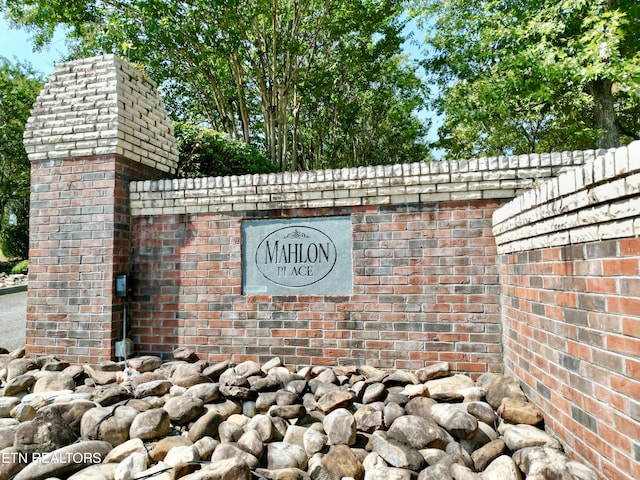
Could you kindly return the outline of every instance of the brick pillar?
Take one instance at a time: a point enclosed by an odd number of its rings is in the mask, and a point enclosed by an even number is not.
[[[152,81],[142,72],[112,55],[108,55],[59,64],[37,99],[26,127],[24,141],[31,164],[30,257],[26,344],[27,354],[43,355],[52,354],[73,362],[92,362],[114,358],[115,342],[122,337],[122,299],[115,297],[115,275],[129,271],[130,222],[128,189],[130,181],[158,178],[174,172],[177,164],[177,153],[172,127]]]

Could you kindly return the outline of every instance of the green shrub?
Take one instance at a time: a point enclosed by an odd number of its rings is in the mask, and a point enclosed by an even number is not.
[[[277,165],[270,161],[262,150],[254,146],[241,141],[230,139],[226,134],[218,132],[212,129],[184,122],[174,122],[174,129],[179,151],[178,174],[183,177],[200,177],[237,175],[263,173],[273,173],[279,171]]]
[[[29,232],[28,218],[27,220],[16,224],[10,224],[4,225],[0,231],[0,251],[8,258],[28,258]]]
[[[28,260],[24,260],[19,262],[12,268],[11,273],[14,274],[23,274],[27,273],[28,269],[28,265],[29,261]]]

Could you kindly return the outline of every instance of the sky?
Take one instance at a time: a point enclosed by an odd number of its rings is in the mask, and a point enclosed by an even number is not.
[[[10,28],[9,24],[4,17],[0,17],[0,57],[4,57],[13,63],[17,60],[22,62],[27,61],[39,72],[47,76],[53,72],[55,64],[63,58],[66,51],[64,39],[63,35],[56,35],[51,45],[38,52],[33,52],[33,46],[32,35],[24,30],[18,30]]]

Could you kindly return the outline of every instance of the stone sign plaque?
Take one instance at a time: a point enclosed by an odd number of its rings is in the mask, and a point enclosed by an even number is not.
[[[244,221],[242,229],[242,241],[243,291],[245,295],[260,294],[352,294],[352,233],[350,217],[320,217],[316,218]]]

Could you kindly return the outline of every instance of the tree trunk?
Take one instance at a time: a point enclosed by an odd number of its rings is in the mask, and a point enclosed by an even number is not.
[[[612,81],[605,79],[600,79],[589,82],[588,89],[589,93],[592,95],[594,103],[594,127],[602,132],[601,136],[597,139],[597,147],[605,149],[621,146],[616,121],[616,117],[612,92]]]

